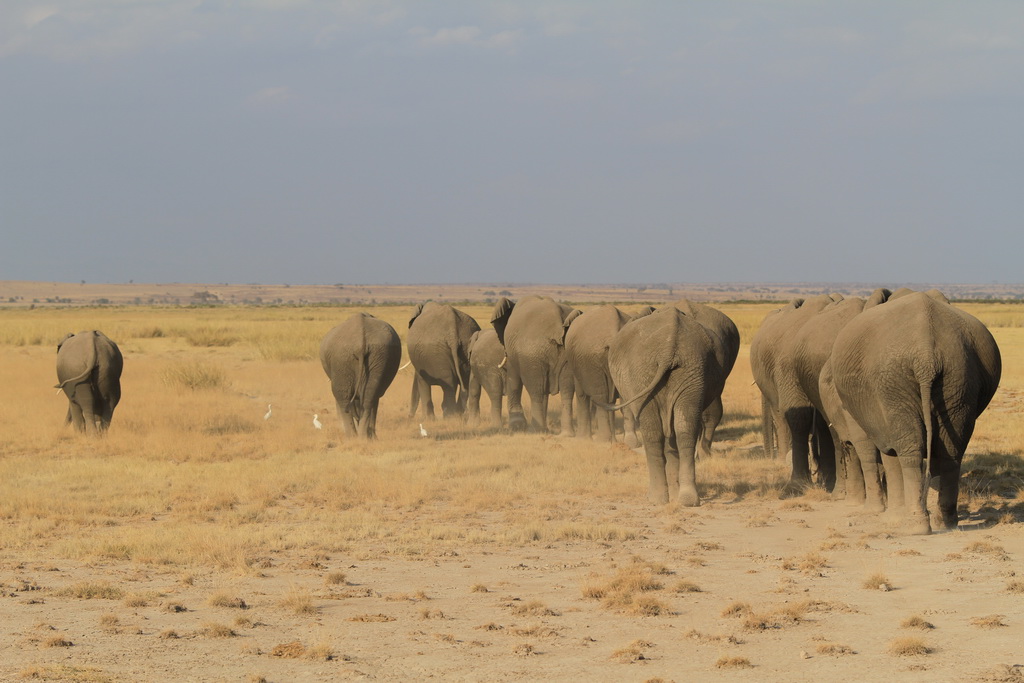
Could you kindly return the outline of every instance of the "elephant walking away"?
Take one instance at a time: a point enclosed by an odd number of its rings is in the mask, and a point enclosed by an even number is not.
[[[376,421],[379,401],[395,377],[401,360],[401,344],[399,336],[391,325],[366,313],[357,313],[333,328],[325,335],[320,348],[320,361],[330,381],[344,433],[370,439],[376,436]]]
[[[726,315],[713,307],[685,299],[681,299],[673,304],[676,309],[694,319],[708,330],[715,345],[717,357],[727,379],[734,365],[740,349],[740,335],[735,323]],[[720,396],[704,412],[702,416],[703,428],[698,450],[702,456],[709,457],[715,432],[722,419],[724,411]]]
[[[406,341],[409,357],[415,370],[410,405],[410,418],[415,416],[419,401],[423,401],[426,417],[434,418],[434,406],[431,394],[431,387],[436,385],[441,387],[443,393],[442,412],[445,417],[464,414],[466,407],[470,381],[469,345],[474,334],[480,331],[480,326],[471,316],[449,305],[429,301],[417,306],[410,320]]]
[[[121,397],[120,379],[123,368],[123,357],[117,345],[100,331],[91,330],[67,335],[57,345],[57,388],[63,390],[70,403],[65,422],[71,422],[78,432],[102,432],[109,428],[113,413]]]
[[[938,527],[956,528],[960,465],[978,418],[992,399],[1002,373],[999,348],[988,329],[977,319],[949,304],[939,292],[911,293],[867,311],[854,318],[837,336],[832,352],[831,365],[834,384],[843,405],[864,435],[853,444],[866,469],[880,451],[886,472],[889,508],[905,512],[904,523],[910,533],[930,533],[931,527],[926,507],[927,488],[933,475],[938,477],[938,515],[932,517]],[[867,479],[867,496],[881,506],[879,487]]]
[[[572,401],[574,392],[572,377],[564,358],[565,336],[572,322],[582,312],[543,296],[527,296],[517,303],[502,296],[493,308],[491,322],[506,353],[507,385],[509,426],[513,431],[526,429],[526,421],[522,404],[522,393],[524,385],[531,399],[531,426],[537,431],[547,431],[548,425],[547,416],[549,395],[560,393],[562,406],[561,435],[574,434]]]
[[[768,314],[751,341],[750,361],[753,377],[762,394],[764,411],[762,417],[766,453],[773,454],[773,447],[768,438],[773,424],[778,437],[779,448],[791,462],[791,478],[782,493],[783,498],[795,495],[811,484],[810,457],[810,444],[812,433],[819,448],[819,467],[830,487],[834,477],[834,456],[828,448],[823,455],[820,451],[822,444],[831,443],[831,438],[825,420],[815,419],[815,409],[802,394],[797,385],[790,345],[795,336],[804,325],[828,306],[844,299],[840,294],[817,296],[807,300],[797,299],[778,311]]]
[[[470,383],[467,409],[471,418],[479,418],[481,391],[486,391],[490,404],[491,419],[493,424],[499,427],[502,425],[502,402],[505,391],[506,378],[505,361],[505,351],[493,329],[486,329],[474,333],[469,343],[470,375]]]
[[[622,408],[633,407],[643,440],[649,471],[649,500],[662,505],[674,497],[682,505],[695,506],[700,504],[695,477],[695,450],[703,427],[702,414],[721,395],[725,381],[725,371],[716,353],[715,343],[706,327],[670,306],[626,324],[614,338],[609,349],[609,365],[612,377],[624,401]]]
[[[592,422],[596,421],[596,435],[600,441],[614,441],[614,413],[606,410],[593,410],[592,401],[607,404],[614,403],[618,395],[609,370],[608,361],[608,351],[613,338],[625,324],[636,318],[649,314],[654,309],[647,307],[634,316],[625,313],[612,304],[606,304],[585,311],[574,320],[566,333],[565,342],[565,354],[573,379],[574,392],[577,403],[576,415],[578,424],[576,432],[580,438],[591,438],[594,431]],[[631,447],[639,446],[632,411],[623,410],[625,439],[626,444]]]

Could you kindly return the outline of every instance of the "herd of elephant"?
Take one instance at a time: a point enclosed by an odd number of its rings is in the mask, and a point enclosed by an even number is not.
[[[878,512],[889,507],[914,534],[932,530],[925,507],[928,483],[936,475],[939,489],[937,524],[955,527],[960,463],[978,416],[993,396],[1001,371],[999,347],[981,322],[950,304],[941,293],[878,289],[867,300],[835,294],[797,300],[768,315],[750,343],[751,369],[762,394],[763,433],[767,452],[784,449],[792,463],[792,476],[782,495],[796,494],[812,483],[811,462],[815,460],[822,483],[836,494]],[[530,423],[534,430],[547,431],[548,396],[561,394],[561,434],[614,441],[614,410],[622,410],[626,445],[644,445],[649,473],[649,500],[658,504],[700,505],[695,472],[696,453],[709,454],[714,433],[723,415],[721,395],[740,348],[740,335],[732,319],[710,306],[685,300],[657,309],[648,306],[631,316],[611,304],[582,311],[541,296],[528,296],[517,302],[502,297],[492,308],[491,329],[483,330],[472,317],[449,305],[432,302],[418,305],[409,321],[406,346],[414,372],[409,416],[415,416],[421,401],[428,416],[434,416],[431,386],[441,386],[443,415],[478,415],[482,390],[489,395],[493,422],[502,425],[502,399],[507,396],[508,426],[514,431],[528,428],[521,397],[524,387],[531,398]],[[401,367],[402,343],[393,326],[369,314],[357,313],[330,330],[322,340],[319,357],[330,382],[344,433],[373,439],[379,402]],[[58,385],[69,398],[68,421],[81,431],[106,430],[120,395],[121,355],[115,343],[96,330],[65,337],[58,346]]]

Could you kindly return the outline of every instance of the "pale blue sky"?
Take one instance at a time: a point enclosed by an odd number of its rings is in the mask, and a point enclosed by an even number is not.
[[[136,282],[684,282],[733,281],[1022,282],[1024,240],[1024,2],[915,1],[436,2],[331,0],[4,0],[0,8],[0,279]]]

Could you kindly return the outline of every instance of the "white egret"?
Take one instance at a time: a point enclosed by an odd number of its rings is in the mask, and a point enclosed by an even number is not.
[[[318,414],[314,414],[313,421],[313,426],[318,430],[322,429],[322,424],[321,422],[318,418]]]
[[[422,423],[419,424],[419,428],[420,436],[422,437],[426,437],[428,436],[428,432],[424,428]]]
[[[272,413],[271,404],[268,404],[268,409],[263,418],[265,420],[267,420],[271,417]]]

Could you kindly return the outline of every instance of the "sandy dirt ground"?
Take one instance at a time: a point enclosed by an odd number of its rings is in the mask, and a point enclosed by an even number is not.
[[[623,540],[565,542],[513,548],[478,546],[398,557],[371,545],[349,554],[311,556],[298,549],[266,559],[253,575],[191,573],[129,563],[80,564],[5,553],[0,568],[0,680],[147,681],[518,680],[665,681],[709,680],[1024,681],[1024,593],[1021,589],[1024,525],[1011,523],[985,527],[979,520],[963,519],[960,531],[918,537],[895,535],[882,519],[813,495],[802,499],[709,501],[698,509],[655,508],[637,499],[596,503],[583,497],[567,498],[552,509],[554,517],[614,524],[630,531]],[[648,614],[607,605],[584,589],[605,583],[629,568],[645,567],[650,577]],[[66,589],[82,582],[109,583],[123,591],[122,597],[72,598]],[[302,609],[282,604],[279,596],[290,592],[310,599]],[[411,514],[423,521],[445,516],[428,505]],[[927,648],[924,654],[893,654],[892,643],[903,637],[904,649]],[[501,526],[482,514],[465,524]],[[873,574],[884,575],[880,587],[863,587]],[[902,625],[911,616],[927,624]]]

